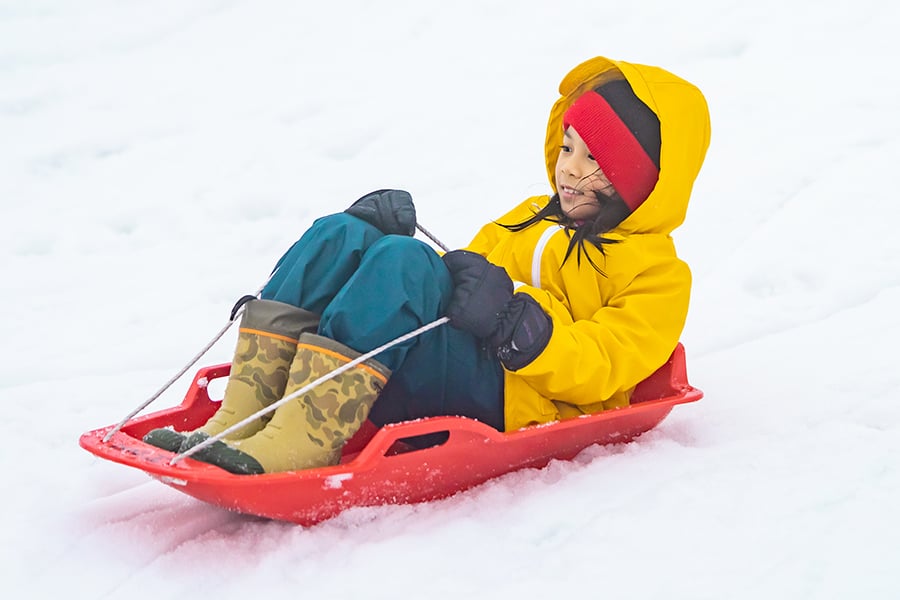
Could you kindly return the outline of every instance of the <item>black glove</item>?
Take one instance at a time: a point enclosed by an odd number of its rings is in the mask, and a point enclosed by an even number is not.
[[[345,212],[369,223],[386,234],[396,234],[410,236],[414,236],[416,223],[416,211],[410,194],[402,190],[385,189],[372,192],[355,201]]]
[[[479,254],[463,250],[454,250],[443,255],[443,260],[451,275],[454,286],[447,314],[453,326],[466,331],[481,339],[489,337],[497,327],[497,316],[506,306],[513,295],[513,283],[504,269],[489,262]]]
[[[453,280],[454,288],[447,312],[451,325],[470,333],[495,349],[503,364],[510,370],[516,370],[528,364],[541,353],[549,341],[552,330],[552,320],[534,299],[524,294],[514,294],[512,282],[504,268],[492,264],[479,254],[457,249],[442,256]]]
[[[488,342],[497,348],[497,355],[507,369],[515,371],[529,364],[546,348],[552,334],[552,320],[535,299],[526,294],[515,294],[498,318],[498,326]]]

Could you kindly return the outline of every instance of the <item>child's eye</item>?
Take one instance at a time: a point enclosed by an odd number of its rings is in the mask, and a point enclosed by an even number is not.
[[[571,151],[571,149],[569,146],[565,145],[561,145],[560,148],[562,152],[566,152],[567,153]]]
[[[596,162],[596,160],[593,155],[589,154],[587,158],[592,161]]]

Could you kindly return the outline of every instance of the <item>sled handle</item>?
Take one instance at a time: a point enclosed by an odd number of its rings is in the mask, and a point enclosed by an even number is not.
[[[440,444],[419,449],[415,449],[396,455],[401,456],[437,449],[450,449],[451,447],[478,443],[488,444],[501,441],[504,435],[492,427],[474,419],[456,416],[437,417],[386,425],[379,430],[351,462],[361,468],[372,467],[380,461],[393,459],[388,453],[396,443],[407,439],[436,434],[447,433],[449,438]]]

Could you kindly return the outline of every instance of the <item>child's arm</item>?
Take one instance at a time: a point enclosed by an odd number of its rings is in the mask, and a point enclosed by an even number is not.
[[[673,257],[648,267],[638,275],[590,319],[573,321],[567,308],[545,291],[527,286],[520,287],[518,292],[529,294],[538,301],[553,321],[552,335],[545,348],[532,362],[517,370],[516,374],[542,395],[572,404],[591,404],[632,388],[665,362],[679,341],[686,317],[690,291],[690,273],[686,264]]]

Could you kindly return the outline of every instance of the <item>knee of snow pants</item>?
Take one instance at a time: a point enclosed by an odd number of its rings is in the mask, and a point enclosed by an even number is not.
[[[339,213],[317,219],[293,246],[279,259],[272,277],[262,291],[261,298],[287,303],[321,315],[334,297],[356,271],[366,250],[384,235],[380,230],[360,219],[344,213]]]

